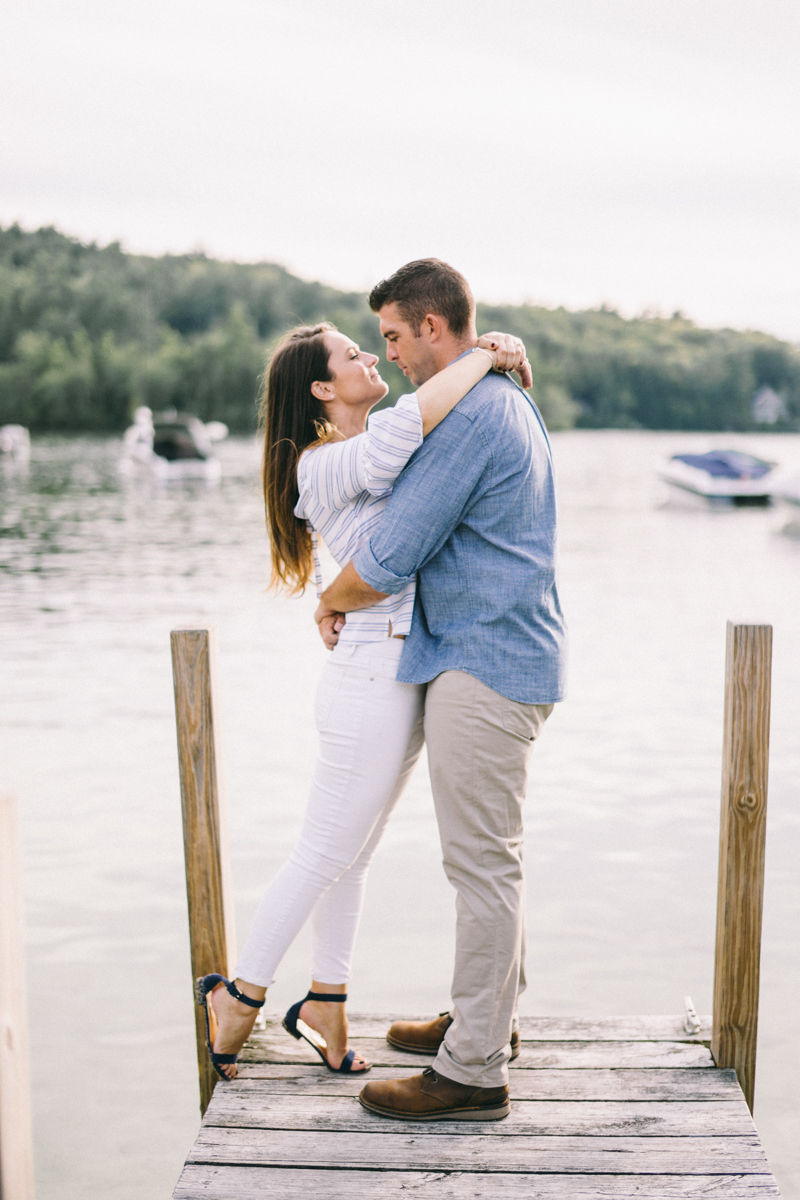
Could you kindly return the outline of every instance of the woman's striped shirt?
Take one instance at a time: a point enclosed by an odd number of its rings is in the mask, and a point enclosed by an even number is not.
[[[312,532],[316,583],[318,597],[324,588],[316,538],[321,537],[341,569],[350,562],[359,546],[368,539],[386,504],[395,480],[423,439],[421,417],[416,395],[400,396],[395,406],[370,415],[365,433],[339,442],[328,443],[308,449],[300,456],[297,475],[299,499],[294,511],[296,516],[307,521]],[[401,593],[389,596],[369,608],[349,613],[339,643],[362,643],[382,640],[391,634],[406,634],[410,631],[416,585],[413,580]]]

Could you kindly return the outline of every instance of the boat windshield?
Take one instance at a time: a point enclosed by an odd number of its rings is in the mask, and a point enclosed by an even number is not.
[[[740,451],[722,450],[699,454],[684,454],[674,455],[672,461],[678,461],[703,470],[713,477],[736,479],[760,479],[767,475],[775,465]]]

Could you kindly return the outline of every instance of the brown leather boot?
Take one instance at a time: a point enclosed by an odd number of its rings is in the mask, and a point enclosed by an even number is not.
[[[458,1083],[442,1076],[432,1068],[427,1068],[423,1074],[400,1080],[370,1082],[362,1090],[359,1096],[360,1104],[370,1111],[393,1118],[420,1121],[439,1120],[500,1120],[510,1113],[509,1090],[507,1085],[491,1088],[478,1087]]]
[[[435,1055],[443,1041],[446,1031],[453,1022],[449,1012],[443,1012],[438,1018],[428,1022],[412,1021],[396,1021],[390,1027],[386,1036],[388,1043],[394,1047],[408,1052]],[[510,1038],[511,1060],[517,1058],[520,1052],[519,1031],[513,1030]]]

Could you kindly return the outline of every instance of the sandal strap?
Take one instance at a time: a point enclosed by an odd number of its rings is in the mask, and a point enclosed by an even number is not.
[[[338,1069],[339,1073],[351,1073],[355,1056],[355,1052],[353,1049],[349,1049],[343,1059]]]
[[[309,1000],[327,1002],[344,1003],[347,999],[347,994],[336,994],[320,993],[309,991],[304,999]]]
[[[259,1009],[265,1004],[265,999],[258,1001],[251,998],[240,992],[233,981],[226,981],[226,990],[237,1000],[251,1007]]]

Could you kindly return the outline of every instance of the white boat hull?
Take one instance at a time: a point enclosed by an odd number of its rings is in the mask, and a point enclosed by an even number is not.
[[[211,444],[227,437],[228,429],[224,423],[216,421],[205,424],[188,414],[179,419],[175,413],[156,418],[160,431],[175,429],[183,431],[176,445],[174,437],[157,438],[152,412],[147,406],[140,406],[134,414],[134,424],[124,433],[123,454],[119,464],[121,473],[128,476],[145,473],[162,481],[201,480],[212,484],[221,478],[221,463],[211,452]],[[172,453],[183,454],[188,450],[196,455],[192,457],[165,457],[163,453],[157,453],[155,447],[165,442]]]
[[[748,506],[768,505],[772,501],[771,472],[759,479],[741,479],[713,476],[704,470],[679,461],[670,460],[661,465],[658,472],[661,479],[679,492],[688,493],[714,504]]]
[[[159,480],[170,481],[201,480],[207,482],[216,482],[220,479],[222,471],[220,460],[214,456],[204,459],[181,459],[169,461],[151,452],[147,454],[132,454],[124,456],[120,461],[120,471],[126,475],[148,475]]]

